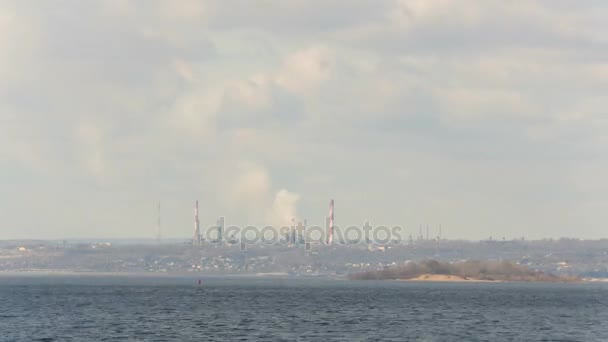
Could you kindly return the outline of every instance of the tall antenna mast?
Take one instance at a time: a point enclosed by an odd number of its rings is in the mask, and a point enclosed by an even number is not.
[[[200,225],[199,218],[198,199],[195,204],[194,213],[194,230],[193,245],[201,245],[201,240]]]

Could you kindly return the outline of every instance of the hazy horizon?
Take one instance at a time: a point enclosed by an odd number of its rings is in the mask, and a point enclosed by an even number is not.
[[[330,199],[334,199],[336,225],[343,227],[371,222],[375,225],[401,226],[416,234],[419,224],[441,227],[448,239],[521,238],[605,238],[608,215],[608,116],[604,112],[608,106],[608,3],[603,1],[452,1],[448,0],[308,1],[195,1],[191,0],[25,1],[0,1],[0,239],[156,238],[157,204],[162,208],[162,237],[186,238],[192,235],[192,206],[199,199],[201,227],[212,226],[220,215],[233,225],[283,225],[293,217],[322,226]]]

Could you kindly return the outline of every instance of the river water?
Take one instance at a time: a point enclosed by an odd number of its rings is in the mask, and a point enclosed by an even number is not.
[[[237,340],[298,341],[608,341],[608,284],[478,283],[427,283],[356,281],[306,279],[210,278],[198,285],[198,280],[186,277],[151,277],[1,276],[0,281],[0,341],[233,341]]]

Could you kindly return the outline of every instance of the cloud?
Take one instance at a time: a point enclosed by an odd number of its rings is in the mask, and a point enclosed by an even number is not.
[[[41,198],[50,208],[39,217],[49,224],[41,229],[47,236],[61,238],[93,223],[82,204],[57,202],[53,193],[69,198],[90,198],[89,206],[106,212],[107,236],[146,236],[149,212],[135,205],[157,197],[173,206],[174,217],[167,219],[176,236],[190,235],[190,216],[179,211],[193,198],[210,198],[203,209],[214,217],[224,214],[244,222],[283,222],[291,216],[324,217],[328,198],[336,198],[342,224],[383,219],[388,224],[411,224],[441,220],[444,226],[459,226],[461,237],[485,237],[509,230],[518,235],[568,235],[577,218],[587,215],[581,234],[597,238],[606,213],[592,210],[604,204],[601,173],[606,169],[606,106],[608,45],[605,20],[608,6],[602,2],[530,1],[525,3],[434,0],[327,1],[315,3],[307,1],[167,1],[115,1],[71,2],[60,8],[53,4],[4,1],[0,6],[0,163],[10,174],[1,185],[12,190],[0,194],[0,204],[6,206],[7,237],[16,236],[36,225],[29,217],[29,198]]]
[[[318,86],[322,82],[327,80],[331,77],[332,65],[332,58],[330,50],[324,47],[311,47],[297,51],[287,57],[284,63],[282,70],[278,72],[277,78],[277,83],[291,91],[305,94]]]
[[[270,200],[269,196],[271,187],[271,181],[266,169],[259,165],[246,162],[240,164],[237,169],[238,174],[234,180],[230,185],[230,189],[229,198],[235,205],[247,208],[251,214],[256,214],[267,205],[263,204]]]
[[[89,123],[81,123],[76,129],[76,138],[82,150],[81,155],[81,159],[84,166],[93,176],[99,180],[102,180],[109,175],[108,172],[110,172],[102,150],[104,145],[103,140],[103,133],[100,127]]]
[[[274,190],[270,176],[266,168],[258,164],[250,162],[238,162],[236,170],[232,171],[233,176],[229,178],[227,188],[229,189],[226,198],[227,203],[232,213],[247,213],[244,224],[270,224],[277,227],[291,223],[292,218],[297,218],[297,203],[300,195],[287,191],[286,189]]]
[[[295,0],[287,2],[276,0],[271,0],[260,3],[254,3],[244,0],[238,0],[228,5],[224,1],[218,0],[206,1],[212,14],[208,17],[209,26],[216,30],[261,30],[290,39],[295,38],[306,39],[310,34],[325,33],[366,24],[383,18],[385,10],[392,1],[379,1],[353,0],[346,4],[339,0],[330,0],[312,4],[304,0]]]
[[[167,17],[177,21],[188,20],[193,20],[197,21],[204,20],[205,16],[208,11],[208,5],[203,2],[194,0],[184,0],[178,4],[170,0],[156,0],[156,11],[158,15]]]
[[[173,104],[167,115],[167,121],[180,132],[184,132],[196,140],[204,140],[208,141],[216,136],[217,124],[217,114],[222,102],[223,95],[220,89],[206,89],[196,89],[180,94]]]
[[[441,89],[438,98],[442,100],[443,111],[447,114],[448,118],[454,118],[462,120],[472,119],[481,120],[498,116],[504,116],[526,118],[535,114],[535,110],[519,92],[511,89],[506,90],[502,89],[472,89],[458,88],[456,89]]]

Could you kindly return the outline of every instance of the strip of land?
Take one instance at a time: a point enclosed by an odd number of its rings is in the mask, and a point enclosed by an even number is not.
[[[502,282],[499,280],[486,280],[467,277],[453,275],[431,274],[424,274],[417,277],[408,279],[399,279],[399,281],[407,281],[422,282],[426,281],[431,282]]]
[[[499,282],[510,281],[533,282],[571,282],[582,281],[579,277],[558,276],[551,274],[531,269],[525,266],[506,261],[467,261],[452,263],[442,263],[435,260],[428,260],[417,263],[415,262],[407,262],[401,265],[384,269],[351,274],[348,278],[356,280],[395,280],[418,281],[451,282]]]

